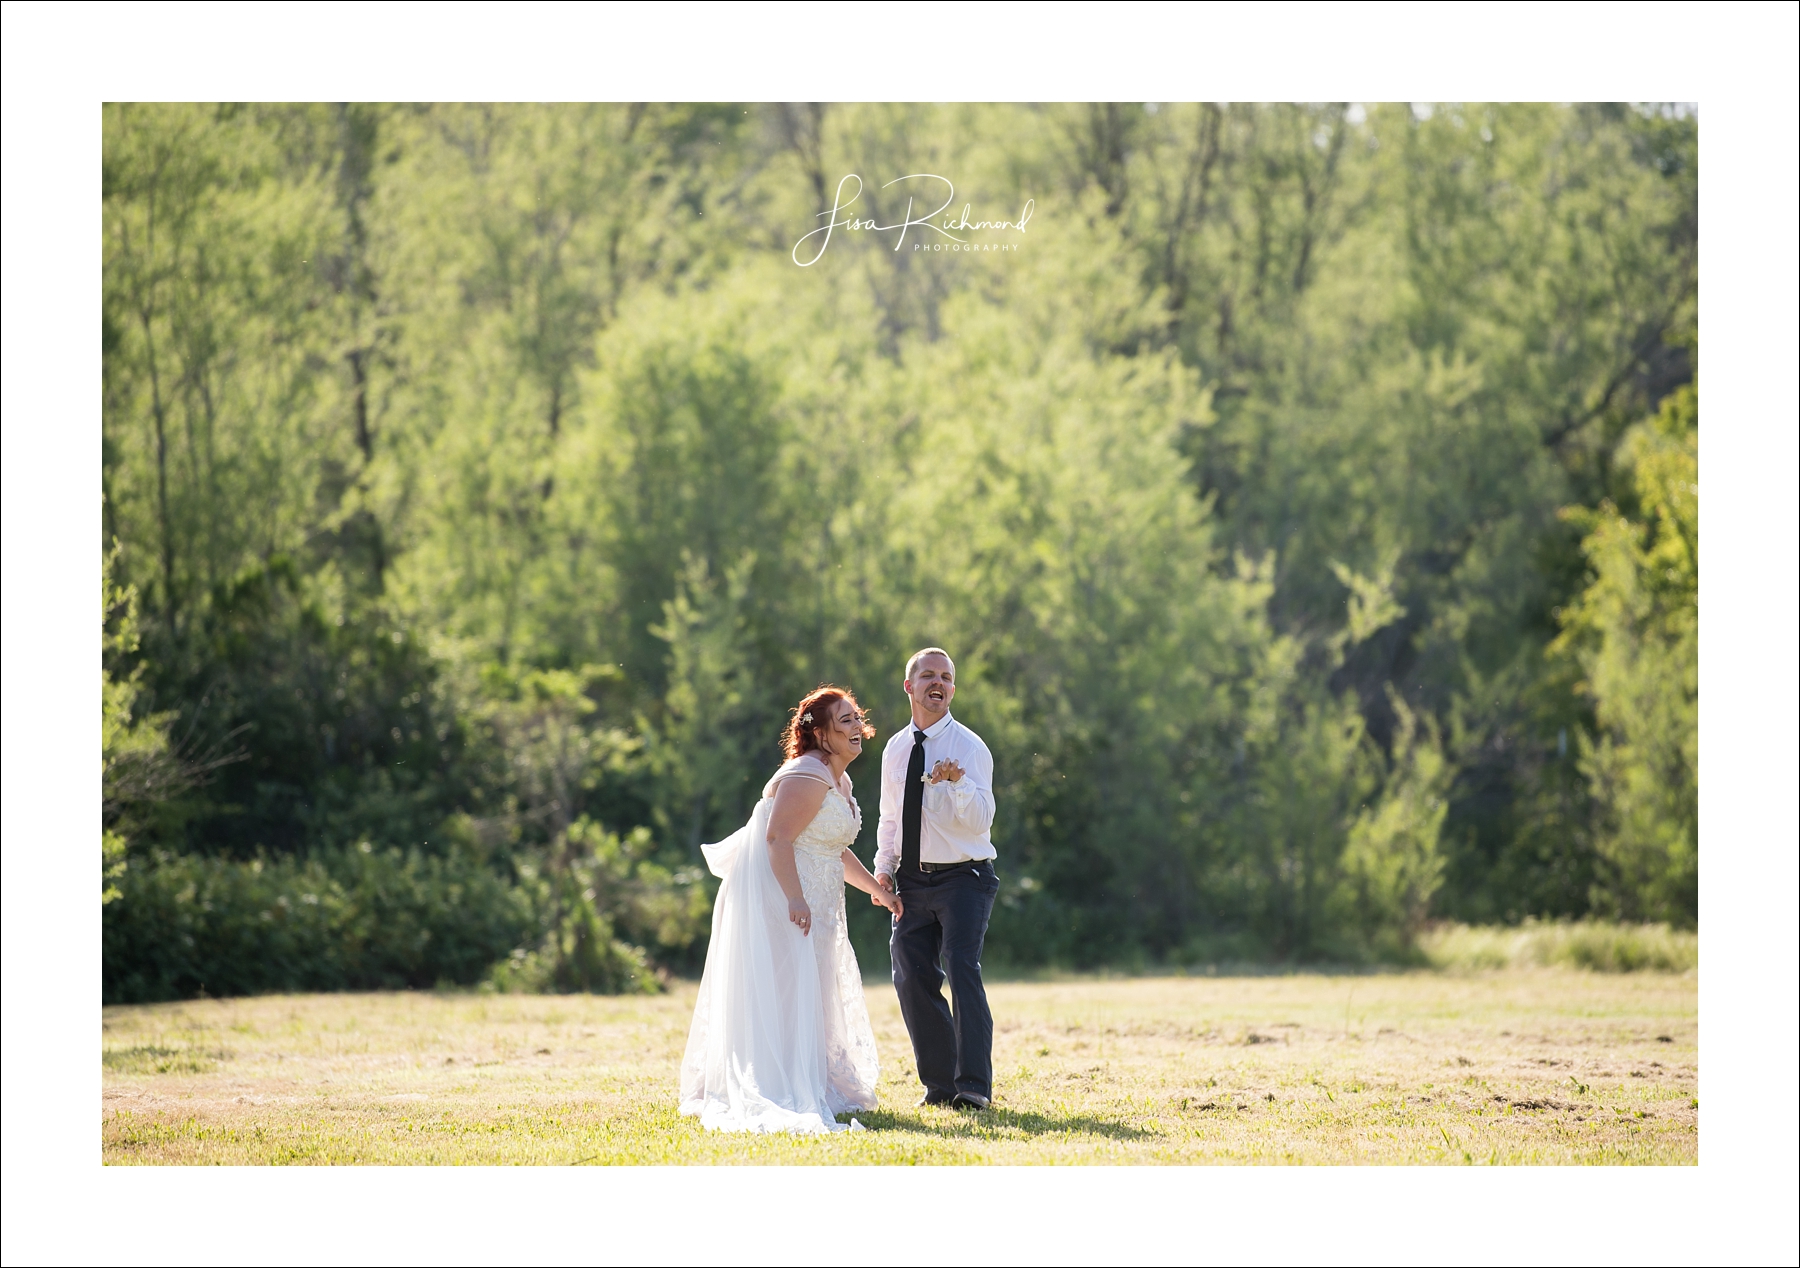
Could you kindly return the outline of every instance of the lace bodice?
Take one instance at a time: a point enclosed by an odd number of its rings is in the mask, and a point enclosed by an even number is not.
[[[833,782],[828,766],[814,754],[805,754],[784,764],[763,788],[764,798],[774,798],[783,780],[800,779],[826,784],[827,791],[823,802],[812,820],[797,834],[794,843],[797,860],[808,857],[836,859],[842,851],[853,843],[862,825],[861,812],[853,797],[844,794],[842,785]]]
[[[837,858],[842,850],[853,843],[861,827],[860,814],[838,789],[830,789],[815,817],[794,839],[795,850],[813,854],[822,854]]]
[[[843,902],[844,876],[841,854],[854,840],[860,828],[860,818],[840,791],[833,789],[828,791],[820,809],[813,819],[794,839],[794,853],[796,868],[807,903],[812,908],[816,922],[825,925],[840,922]]]

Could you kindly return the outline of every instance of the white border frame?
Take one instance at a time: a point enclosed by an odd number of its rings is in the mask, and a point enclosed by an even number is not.
[[[9,4],[4,7],[3,371],[0,375],[0,609],[4,987],[1,1235],[7,1262],[592,1262],[791,1261],[815,1228],[783,1213],[825,1199],[876,1214],[890,1234],[852,1254],[912,1263],[910,1201],[946,1217],[939,1258],[963,1262],[1788,1261],[1796,1258],[1797,1022],[1796,721],[1797,436],[1796,11],[1792,5],[1431,5],[709,6]],[[1669,99],[1699,102],[1703,137],[1701,287],[1706,379],[1702,564],[1702,1019],[1706,1113],[1701,1167],[1665,1170],[1030,1169],[912,1175],[850,1170],[808,1176],[759,1169],[494,1172],[356,1169],[302,1174],[100,1168],[95,1144],[98,915],[85,821],[97,802],[94,599],[98,504],[99,102],[108,99],[921,99]]]

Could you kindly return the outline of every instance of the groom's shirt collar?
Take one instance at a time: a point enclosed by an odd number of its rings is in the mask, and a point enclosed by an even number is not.
[[[946,710],[946,714],[930,727],[924,729],[922,733],[929,739],[935,739],[951,726],[954,721],[952,714]],[[917,730],[916,723],[912,729]]]

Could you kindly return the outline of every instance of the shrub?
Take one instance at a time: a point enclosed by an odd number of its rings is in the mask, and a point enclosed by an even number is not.
[[[585,816],[575,821],[563,838],[562,847],[543,862],[521,866],[522,885],[531,895],[541,936],[535,946],[515,948],[506,959],[495,963],[482,986],[504,992],[653,993],[661,989],[665,973],[653,968],[642,943],[655,946],[662,956],[678,955],[692,948],[708,928],[711,903],[697,867],[672,871],[653,860],[654,841],[646,828],[620,837]]]
[[[1463,970],[1555,965],[1609,972],[1657,971],[1684,972],[1698,967],[1698,936],[1696,932],[1674,930],[1667,924],[1621,924],[1603,921],[1527,921],[1514,928],[1443,924],[1429,930],[1419,940],[1419,950],[1434,968]]]
[[[468,825],[446,824],[449,850],[441,855],[361,845],[345,850],[241,860],[160,852],[132,857],[113,879],[120,895],[103,906],[103,1001],[125,1003],[284,991],[387,989],[481,984],[500,991],[630,993],[660,990],[664,974],[650,959],[688,956],[704,936],[710,914],[709,892],[695,867],[672,871],[654,860],[651,835],[643,828],[621,837],[584,818],[572,825],[556,854],[512,859],[512,879],[491,866]]]
[[[466,852],[439,857],[364,846],[301,858],[234,860],[165,854],[134,859],[116,881],[121,897],[103,907],[103,999],[107,1002],[150,1002],[205,994],[219,996],[302,990],[383,989],[473,983],[536,928],[536,915],[528,895]]]

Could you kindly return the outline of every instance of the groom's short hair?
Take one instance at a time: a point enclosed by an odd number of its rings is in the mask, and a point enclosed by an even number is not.
[[[910,657],[906,664],[903,681],[910,682],[917,664],[924,656],[935,654],[943,656],[950,664],[953,677],[955,670],[954,660],[948,652],[939,647],[933,646],[918,650]]]

